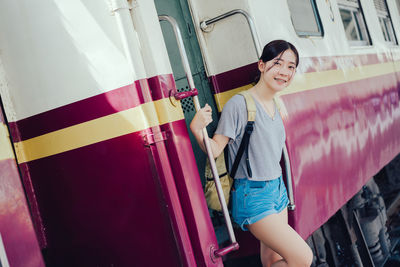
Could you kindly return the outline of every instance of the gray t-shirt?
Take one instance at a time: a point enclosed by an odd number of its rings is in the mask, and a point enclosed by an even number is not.
[[[249,146],[249,158],[252,171],[252,177],[248,177],[245,160],[245,153],[243,154],[235,178],[246,178],[259,181],[271,180],[280,177],[282,173],[280,165],[280,160],[282,155],[282,151],[286,137],[283,122],[275,105],[275,114],[273,119],[267,114],[259,102],[255,98],[256,110],[256,118],[253,131],[250,137]],[[231,139],[228,144],[229,150],[228,162],[230,170],[240,145],[244,132],[245,127],[247,123],[247,111],[244,97],[240,95],[235,95],[224,106],[215,134],[225,135]]]

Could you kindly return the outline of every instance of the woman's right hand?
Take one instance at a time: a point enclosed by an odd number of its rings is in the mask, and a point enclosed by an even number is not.
[[[190,128],[200,147],[205,153],[208,153],[205,146],[203,134],[202,129],[212,122],[212,108],[207,104],[197,112],[194,117],[190,124]],[[206,136],[210,142],[210,146],[212,155],[216,157],[221,154],[221,153],[227,144],[229,140],[229,138],[223,135],[215,134],[212,139]]]
[[[204,107],[199,110],[198,110],[190,124],[190,128],[193,133],[195,133],[199,132],[209,124],[212,122],[212,110],[211,108],[207,103]]]

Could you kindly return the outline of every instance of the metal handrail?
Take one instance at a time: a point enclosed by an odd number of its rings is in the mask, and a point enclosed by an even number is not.
[[[260,42],[257,33],[254,22],[251,16],[245,11],[241,9],[235,9],[230,11],[211,19],[200,22],[200,28],[205,32],[208,26],[221,20],[236,14],[240,14],[244,16],[246,19],[250,28],[251,33],[254,45],[256,49],[258,59],[261,54]]]
[[[295,205],[293,191],[292,179],[291,174],[291,170],[289,157],[286,144],[284,144],[283,150],[283,154],[285,163],[286,177],[286,182],[288,193],[289,201],[288,208],[289,210],[293,210],[295,209]]]
[[[240,247],[236,241],[236,240],[228,210],[219,177],[214,157],[212,153],[211,146],[209,140],[208,133],[205,127],[202,131],[204,139],[204,142],[209,160],[214,178],[215,183],[218,195],[222,209],[228,231],[229,236],[232,244],[224,248],[213,251],[213,256],[218,257],[225,255],[231,251],[236,250]],[[166,21],[170,23],[173,28],[174,32],[177,42],[184,70],[191,90],[195,90],[195,86],[189,64],[182,37],[177,23],[174,18],[166,15],[159,15],[159,21]],[[198,111],[201,107],[197,95],[193,95],[193,99],[196,111]]]
[[[211,19],[200,22],[200,28],[204,31],[206,31],[207,27],[214,23],[231,16],[236,14],[240,14],[244,16],[247,21],[252,35],[253,43],[257,53],[257,58],[260,58],[262,51],[259,44],[260,44],[254,22],[252,18],[246,11],[239,9],[235,9],[230,11]],[[285,143],[283,150],[283,154],[285,163],[287,188],[289,197],[289,201],[288,210],[295,210],[295,205],[293,192],[293,188],[291,174],[290,161],[286,145]]]

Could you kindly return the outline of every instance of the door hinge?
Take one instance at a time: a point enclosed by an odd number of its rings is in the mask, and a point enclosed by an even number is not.
[[[131,10],[132,8],[132,4],[125,0],[109,0],[108,2],[110,10],[112,15],[114,15],[115,12],[121,9],[127,9]]]
[[[165,131],[161,131],[159,132],[158,132],[150,134],[146,134],[144,137],[144,142],[146,146],[149,146],[155,143],[165,141],[167,138],[167,133]]]

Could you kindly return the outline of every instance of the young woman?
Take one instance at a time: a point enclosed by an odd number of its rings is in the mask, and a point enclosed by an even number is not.
[[[295,74],[299,59],[297,50],[291,43],[281,40],[276,40],[267,44],[258,63],[260,77],[256,85],[249,90],[255,101],[257,110],[254,129],[249,141],[249,159],[251,164],[252,178],[247,174],[246,165],[243,156],[236,173],[234,185],[232,189],[232,211],[233,219],[245,231],[249,230],[260,242],[260,255],[263,266],[271,266],[275,267],[284,266],[311,266],[313,255],[311,250],[306,243],[294,230],[288,223],[287,207],[288,201],[286,189],[282,179],[282,171],[279,163],[281,158],[285,137],[283,122],[273,99],[276,93],[281,91],[290,84]],[[227,102],[223,109],[216,132],[210,142],[214,157],[218,157],[227,144],[229,148],[229,168],[231,168],[240,144],[247,121],[247,114],[244,96],[236,95]],[[204,108],[200,109],[196,114],[191,123],[190,128],[204,152],[205,148],[203,141],[202,130],[212,121],[211,114],[211,108],[206,104]]]

